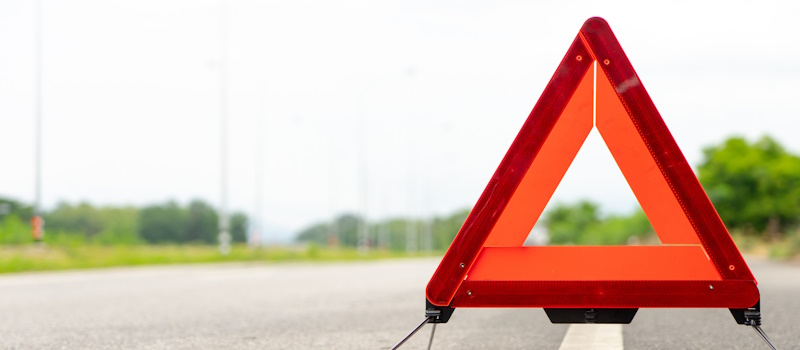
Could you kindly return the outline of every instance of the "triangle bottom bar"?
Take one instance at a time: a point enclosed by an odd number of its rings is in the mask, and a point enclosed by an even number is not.
[[[467,280],[506,281],[603,281],[618,280],[623,281],[714,280],[722,280],[700,245],[666,246],[535,246],[513,247],[484,247],[468,273]]]
[[[449,307],[527,307],[560,308],[711,308],[749,308],[759,301],[759,292],[754,280],[665,281],[468,281],[462,282]]]

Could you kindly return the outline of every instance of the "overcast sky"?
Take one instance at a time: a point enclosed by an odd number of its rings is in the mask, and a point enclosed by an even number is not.
[[[800,150],[800,41],[795,33],[799,7],[793,2],[650,2],[472,1],[273,1],[229,0],[229,38],[230,208],[253,214],[258,138],[263,142],[263,221],[293,231],[342,211],[358,211],[357,118],[364,116],[369,217],[442,214],[474,204],[584,21],[593,15],[606,18],[691,165],[698,165],[702,148],[737,133],[752,138],[769,133],[796,153]],[[219,2],[190,0],[88,1],[44,0],[44,98],[43,198],[46,209],[63,200],[119,205],[202,198],[217,206],[220,197],[219,82]],[[0,195],[31,202],[34,195],[34,1],[0,1]],[[593,132],[550,203],[589,198],[601,203],[605,212],[628,212],[638,205],[598,135]]]

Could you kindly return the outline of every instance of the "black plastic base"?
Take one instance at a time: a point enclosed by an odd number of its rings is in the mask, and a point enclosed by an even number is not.
[[[639,308],[623,309],[585,309],[557,308],[545,308],[544,310],[551,322],[555,324],[571,323],[630,324]],[[754,306],[746,309],[729,309],[736,322],[743,325],[761,326],[760,299]],[[436,306],[432,304],[426,298],[426,310],[425,317],[433,317],[428,323],[447,323],[454,312],[455,308],[450,307]]]
[[[742,325],[759,326],[761,325],[760,300],[752,307],[745,309],[729,309],[737,323]]]
[[[428,322],[430,323],[444,323],[448,322],[453,313],[455,308],[448,307],[436,306],[432,304],[426,299],[426,312],[425,316],[428,317],[432,316],[435,317]]]
[[[544,310],[552,323],[601,323],[630,324],[638,310],[637,308],[629,309],[576,309],[554,308],[545,308]]]

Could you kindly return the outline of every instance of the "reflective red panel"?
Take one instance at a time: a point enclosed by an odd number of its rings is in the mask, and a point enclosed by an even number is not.
[[[450,306],[455,307],[531,307],[564,308],[632,308],[645,307],[660,308],[664,307],[747,308],[755,305],[759,298],[759,293],[754,281],[730,280],[726,281],[466,281],[461,285]]]

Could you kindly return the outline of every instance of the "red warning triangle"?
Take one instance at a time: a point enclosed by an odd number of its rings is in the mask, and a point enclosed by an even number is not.
[[[483,193],[469,215],[427,286],[426,297],[431,305],[452,307],[632,308],[645,307],[714,307],[742,309],[754,306],[759,300],[759,292],[754,278],[717,213],[670,133],[607,23],[602,18],[591,18],[584,24]],[[593,126],[597,128],[661,241],[662,246],[558,246],[530,247],[522,245]],[[594,92],[595,64],[597,80]]]

